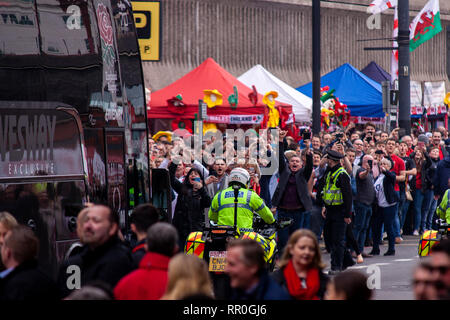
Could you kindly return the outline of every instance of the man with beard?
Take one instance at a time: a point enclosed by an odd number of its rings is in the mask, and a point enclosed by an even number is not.
[[[81,240],[84,245],[83,249],[77,254],[71,257],[62,264],[58,277],[58,285],[64,298],[75,288],[74,285],[77,281],[72,277],[77,275],[73,270],[73,266],[78,266],[80,271],[80,285],[83,286],[93,281],[101,281],[113,288],[121,278],[133,270],[134,266],[133,260],[130,251],[118,238],[119,223],[117,215],[113,213],[109,207],[102,205],[95,205],[90,207],[84,216],[80,230],[82,235]]]

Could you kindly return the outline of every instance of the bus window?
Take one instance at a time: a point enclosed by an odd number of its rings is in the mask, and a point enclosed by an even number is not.
[[[85,187],[83,181],[62,181],[56,183],[55,191],[56,193],[55,199],[56,235],[56,240],[59,241],[76,239],[78,236],[76,232],[77,220],[78,213],[83,209],[83,205],[86,201],[85,194]]]
[[[50,182],[38,182],[40,183],[20,184],[4,184],[0,186],[0,211],[6,211],[11,213],[17,220],[21,224],[29,226],[34,232],[40,241],[39,254],[38,258],[40,266],[52,276],[54,275],[56,265],[55,250],[55,217],[54,213],[55,195],[55,191],[54,184]]]

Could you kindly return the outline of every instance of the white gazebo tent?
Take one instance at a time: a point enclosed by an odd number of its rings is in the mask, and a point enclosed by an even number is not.
[[[276,77],[259,64],[253,67],[239,77],[238,80],[251,88],[253,84],[258,92],[263,95],[269,91],[276,91],[278,94],[277,101],[287,103],[292,105],[292,110],[295,116],[296,122],[311,122],[312,104],[312,99],[298,91]]]

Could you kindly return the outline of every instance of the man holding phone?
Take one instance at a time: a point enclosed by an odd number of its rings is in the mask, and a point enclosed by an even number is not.
[[[366,233],[369,227],[370,219],[372,215],[372,205],[375,200],[374,177],[372,172],[375,161],[371,155],[365,155],[362,160],[362,166],[356,171],[356,195],[354,201],[355,218],[354,225],[354,235],[361,253],[363,257],[369,257],[371,256],[363,252]]]

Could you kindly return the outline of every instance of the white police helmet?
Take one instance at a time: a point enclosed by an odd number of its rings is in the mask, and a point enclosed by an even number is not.
[[[240,168],[235,168],[231,171],[230,175],[230,179],[229,183],[230,185],[235,182],[242,184],[246,189],[249,182],[250,176],[246,169]]]

